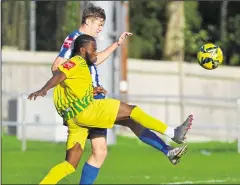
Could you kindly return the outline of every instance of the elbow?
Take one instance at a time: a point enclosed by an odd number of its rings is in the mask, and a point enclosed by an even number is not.
[[[54,65],[51,66],[51,71],[54,72]]]
[[[56,65],[53,64],[51,67],[51,71],[54,72],[58,69]]]
[[[57,68],[62,64],[67,61],[67,59],[59,57],[57,57],[53,63],[51,67],[52,72],[54,72],[59,69]]]
[[[62,63],[58,60],[54,61],[54,62],[51,67],[51,70],[53,73],[58,70],[58,68],[61,64]]]

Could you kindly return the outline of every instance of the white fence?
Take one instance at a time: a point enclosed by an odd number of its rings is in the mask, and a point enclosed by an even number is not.
[[[27,140],[42,140],[59,142],[63,142],[66,140],[67,132],[67,128],[61,124],[63,122],[59,118],[53,106],[52,99],[50,96],[38,99],[38,101],[29,103],[25,96],[11,97],[14,99],[20,99],[22,102],[17,105],[17,110],[9,109],[9,118],[17,114],[15,121],[3,121],[2,125],[7,127],[8,133],[13,133],[12,129],[15,130],[17,136],[22,142],[22,150],[25,151],[27,147]],[[239,122],[240,116],[240,105],[237,105],[237,101],[233,99],[218,98],[214,99],[207,99],[203,97],[192,97],[183,97],[183,106],[189,106],[186,102],[192,100],[202,102],[204,101],[215,106],[216,109],[225,109],[229,111],[228,116],[233,116],[229,121],[225,120],[219,123],[213,122],[201,123],[201,117],[205,115],[200,112],[194,111],[197,116],[194,121],[192,128],[188,135],[188,142],[195,141],[234,141],[238,140],[238,152],[240,152],[240,126]],[[171,126],[174,127],[180,123],[172,124],[170,122],[172,116],[177,116],[172,108],[180,103],[178,96],[139,96],[129,95],[128,98],[135,104],[149,105],[150,107],[155,106],[161,108],[157,111],[155,110],[152,112],[162,114],[161,109],[164,109],[164,116],[159,119],[163,120]],[[114,129],[120,135],[134,136],[129,130],[130,129],[123,127],[118,127]],[[205,108],[204,104],[197,106]],[[111,136],[110,140],[116,137]],[[3,97],[7,97],[6,93]],[[155,102],[151,101],[151,97]]]

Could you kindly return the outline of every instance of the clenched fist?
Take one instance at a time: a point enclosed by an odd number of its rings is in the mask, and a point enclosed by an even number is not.
[[[127,38],[128,36],[132,36],[132,33],[128,32],[123,32],[119,38],[118,37],[117,44],[120,46],[122,44],[126,37]]]
[[[98,87],[94,87],[93,90],[93,96],[97,96],[96,95],[101,93],[106,94],[107,94],[107,92],[103,87],[99,86]]]

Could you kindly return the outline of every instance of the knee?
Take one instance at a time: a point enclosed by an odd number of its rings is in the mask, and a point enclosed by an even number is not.
[[[130,113],[132,112],[135,107],[138,107],[135,105],[129,105],[129,109]]]
[[[133,109],[138,106],[136,105],[128,105]]]
[[[122,102],[120,104],[118,115],[120,119],[121,121],[121,119],[129,117],[131,113],[135,106],[134,105],[130,105]]]
[[[107,156],[108,152],[107,149],[107,145],[101,145],[97,147],[95,147],[93,148],[92,153],[93,157],[98,161],[104,161]]]
[[[129,119],[125,120],[123,120],[123,121],[125,125],[123,126],[125,126],[132,130],[132,131],[135,130],[136,124],[137,123],[133,121],[135,120]]]
[[[145,128],[138,123],[131,119],[129,119],[128,122],[127,126],[138,138],[140,136],[142,132]]]

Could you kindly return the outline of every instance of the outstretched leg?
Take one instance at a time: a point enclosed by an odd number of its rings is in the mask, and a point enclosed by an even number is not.
[[[142,110],[138,107],[132,106],[115,99],[105,99],[101,100],[95,100],[83,111],[76,116],[79,120],[79,125],[88,127],[103,128],[112,128],[114,123],[118,121],[131,118],[132,119],[146,128],[156,131],[165,135],[171,138],[177,143],[183,143],[189,128],[192,123],[192,118],[191,116],[181,125],[176,129],[170,127],[166,124],[159,120],[149,115]]]
[[[184,123],[175,129],[174,129],[170,127],[166,124],[159,120],[149,115],[142,110],[138,107],[129,105],[122,102],[121,101],[119,108],[116,121],[120,121],[120,120],[129,118],[129,117],[135,121],[143,126],[143,127],[151,129],[163,134],[169,137],[174,141],[179,144],[184,142],[185,136],[187,133],[192,123],[193,118],[191,114]]]
[[[163,140],[152,131],[135,122],[134,120],[130,119],[125,119],[127,120],[123,120],[116,122],[116,124],[130,128],[133,133],[144,143],[153,147],[160,151],[166,155],[168,154],[168,151],[172,148],[166,144]]]
[[[125,120],[124,120],[116,122],[116,124],[129,127],[134,134],[144,143],[155,148],[160,151],[167,156],[171,163],[175,165],[179,163],[181,157],[186,153],[187,147],[188,146],[184,145],[180,147],[175,147],[175,148],[168,145],[157,135],[152,131],[135,122],[135,121],[131,119],[127,119]]]

